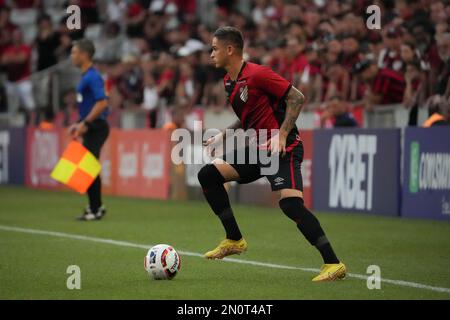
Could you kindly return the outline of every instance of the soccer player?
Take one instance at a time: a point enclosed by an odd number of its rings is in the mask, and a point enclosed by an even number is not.
[[[286,80],[267,67],[243,61],[243,38],[241,32],[233,27],[221,27],[213,34],[211,58],[217,68],[224,68],[227,72],[224,78],[225,89],[231,104],[239,120],[228,129],[244,128],[244,130],[279,129],[278,134],[273,136],[264,144],[272,154],[279,154],[279,168],[276,174],[266,176],[271,185],[272,191],[277,193],[281,210],[296,223],[297,227],[310,244],[316,247],[324,261],[320,274],[313,278],[313,281],[330,281],[346,277],[346,267],[337,257],[318,220],[303,204],[302,179],[300,169],[303,156],[303,146],[295,124],[304,102],[304,95]],[[241,164],[229,163],[225,159],[215,159],[212,164],[207,164],[197,174],[205,197],[211,208],[221,221],[226,233],[226,238],[214,249],[204,254],[206,259],[221,259],[229,255],[243,253],[247,248],[247,242],[243,237],[233,214],[224,183],[231,181],[242,183],[248,183],[261,178],[261,165],[247,163]],[[207,147],[225,139],[225,130],[204,142]]]
[[[77,100],[79,111],[79,122],[70,126],[69,132],[73,138],[82,137],[83,145],[99,160],[101,149],[109,134],[109,126],[107,121],[108,109],[107,97],[105,93],[104,83],[101,75],[93,66],[93,57],[95,52],[95,48],[93,43],[85,38],[74,43],[71,52],[71,57],[72,63],[82,71],[82,77],[77,87]],[[84,213],[77,219],[83,221],[99,220],[106,214],[106,210],[102,203],[101,194],[101,180],[99,175],[94,181],[87,191],[88,194],[89,204],[84,211]]]

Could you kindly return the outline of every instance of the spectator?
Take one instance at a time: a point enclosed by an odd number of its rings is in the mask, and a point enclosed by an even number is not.
[[[23,106],[28,111],[32,111],[35,106],[32,89],[32,84],[29,78],[31,74],[31,47],[23,43],[22,32],[17,28],[12,35],[12,44],[5,49],[1,59],[1,64],[5,67],[7,75],[7,81],[6,85],[10,112],[16,112],[19,106]]]
[[[123,44],[124,39],[120,35],[120,25],[116,22],[111,22],[104,25],[103,36],[98,42],[98,50],[96,50],[95,59],[101,61],[105,63],[116,63],[121,60],[122,56],[122,52]]]
[[[402,30],[398,27],[390,27],[387,31],[385,35],[384,41],[386,46],[380,53],[378,64],[379,69],[389,69],[394,71],[400,73],[403,67],[403,64],[400,56],[401,46],[403,42],[402,38],[403,34]]]
[[[411,126],[416,126],[417,124],[419,107],[422,106],[425,101],[426,87],[426,76],[422,69],[420,64],[418,60],[412,60],[406,64],[405,81],[406,85],[403,99],[403,103],[406,108],[410,109],[408,125]]]
[[[85,20],[85,24],[91,24],[98,23],[99,21],[99,15],[97,3],[97,0],[79,0],[77,1],[82,13],[83,13],[83,17]]]
[[[326,109],[321,115],[321,126],[324,127],[327,120],[331,121],[333,127],[357,127],[358,125],[352,114],[348,111],[348,107],[344,100],[338,95],[334,95],[336,96],[331,97],[327,105]]]
[[[109,22],[113,22],[121,24],[123,22],[124,18],[124,13],[126,12],[127,6],[127,2],[124,0],[110,0],[112,1],[107,1],[107,6],[106,11],[107,17]]]
[[[374,61],[366,60],[359,63],[355,67],[355,72],[359,74],[361,79],[365,84],[366,89],[365,92],[365,106],[368,111],[371,111],[375,105],[380,105],[400,103],[403,101],[405,86],[404,76],[388,68],[380,69]]]
[[[61,61],[69,58],[72,46],[72,42],[83,38],[85,31],[83,21],[82,22],[82,28],[78,30],[77,29],[69,30],[66,23],[67,19],[67,16],[64,16],[59,22],[57,33],[59,36],[59,46],[56,48],[54,53],[58,60]]]
[[[340,59],[342,54],[342,47],[341,43],[337,40],[331,40],[327,45],[327,49],[325,57],[325,62],[322,66],[322,78],[323,96],[322,100],[327,101],[330,97],[334,96],[339,93],[340,93],[346,100],[349,94],[350,84],[350,78],[348,73],[345,69],[340,63]]]
[[[434,40],[434,28],[432,24],[427,20],[416,20],[412,26],[412,34],[414,38],[416,46],[421,56],[425,62],[429,65],[428,89],[431,93],[435,88],[439,71],[442,69],[443,63],[439,56],[436,42]]]
[[[131,108],[135,108],[141,105],[143,98],[143,75],[142,70],[140,66],[139,58],[133,55],[129,55],[124,57],[122,61],[123,65],[123,73],[120,78],[118,85],[119,90],[122,96],[127,107]]]
[[[139,3],[135,2],[128,7],[127,12],[125,17],[126,29],[126,33],[129,37],[134,38],[143,36],[143,28],[145,20],[146,14],[144,9]]]
[[[299,87],[302,92],[308,92],[307,100],[311,103],[316,103],[320,102],[322,94],[321,68],[319,56],[317,48],[313,45],[308,45],[305,51],[305,55],[308,62],[302,74],[300,79],[300,83]]]
[[[438,80],[435,93],[448,98],[450,95],[450,80],[449,82],[450,74],[450,32],[439,35],[436,37],[439,57],[440,57],[444,64],[443,69],[439,72],[437,80]]]
[[[155,128],[157,123],[157,119],[158,109],[159,98],[155,80],[151,72],[145,72],[144,76],[144,80],[143,101],[142,108],[148,112],[149,126],[151,128]]]
[[[9,7],[5,6],[6,7],[0,7],[0,57],[1,57],[4,51],[11,43],[11,38],[14,31],[18,29],[18,27],[10,21],[11,10]]]
[[[38,71],[45,69],[57,63],[56,49],[60,46],[60,38],[59,34],[53,31],[52,22],[50,16],[44,14],[39,17],[37,22],[38,30],[37,39],[36,37],[35,43],[37,50],[38,57],[37,68]]]

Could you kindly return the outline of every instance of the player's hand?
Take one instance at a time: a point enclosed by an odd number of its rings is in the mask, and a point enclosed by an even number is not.
[[[267,142],[262,144],[261,147],[265,148],[270,151],[271,155],[281,154],[283,157],[286,153],[286,137],[282,134],[279,133],[271,137]]]
[[[84,123],[85,122],[79,122],[81,123],[72,124],[69,128],[69,135],[73,138],[75,139],[81,136],[85,133],[86,133],[88,128],[87,127]]]
[[[216,148],[221,144],[223,143],[224,138],[224,134],[225,133],[221,132],[216,135],[203,142],[203,146],[205,146],[207,151],[207,154],[211,156],[215,156],[213,155],[212,154],[212,150]]]
[[[218,144],[222,142],[224,138],[224,134],[225,133],[221,132],[216,135],[210,138],[204,142],[203,141],[203,146],[209,146]]]

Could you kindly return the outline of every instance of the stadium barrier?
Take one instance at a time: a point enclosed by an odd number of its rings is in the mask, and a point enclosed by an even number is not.
[[[405,130],[404,142],[403,173],[402,216],[409,217],[431,218],[450,221],[450,128],[444,127],[439,127],[435,128],[409,128]]]
[[[25,155],[26,133],[26,129],[22,128],[0,128],[0,184],[6,184],[23,185],[25,182],[25,175],[24,171],[25,165]]]
[[[63,150],[64,145],[61,136],[61,130],[57,129],[45,130],[40,130],[30,127],[26,129],[25,171],[25,185],[29,187],[48,189],[61,189],[62,185],[57,182],[50,177],[51,172],[58,161]]]
[[[450,220],[450,139],[450,127],[429,129],[411,128],[404,130],[403,138],[401,129],[336,129],[305,131],[301,133],[305,149],[304,160],[302,168],[305,203],[316,211],[345,212]],[[173,143],[170,139],[170,132],[162,130],[127,130],[113,129],[102,151],[102,181],[104,193],[112,195],[148,198],[185,200],[189,199],[204,200],[197,179],[197,173],[202,165],[174,165],[170,158]],[[65,129],[40,130],[36,128],[0,128],[0,184],[24,184],[29,187],[59,190],[68,189],[50,178],[50,173],[69,140]],[[230,190],[231,202],[277,206],[277,201],[270,191],[270,187],[263,178],[251,185],[240,185],[233,183]],[[190,152],[202,147],[193,145]]]
[[[112,129],[109,137],[102,151],[101,159],[102,167],[102,181],[103,189],[106,194],[147,198],[169,199],[170,149],[170,139],[169,132],[162,130],[126,130]],[[50,173],[57,162],[64,148],[70,139],[64,129],[41,130],[34,128],[26,128],[26,141],[24,151],[26,161],[21,171],[25,173],[25,185],[29,187],[49,189],[68,189],[50,178]],[[19,151],[15,157],[19,156]]]

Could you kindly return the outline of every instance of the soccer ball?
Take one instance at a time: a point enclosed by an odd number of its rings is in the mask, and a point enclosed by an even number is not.
[[[148,274],[156,280],[169,280],[173,279],[181,268],[181,259],[179,255],[172,246],[165,244],[158,244],[151,248],[148,252],[144,259],[144,267]]]

